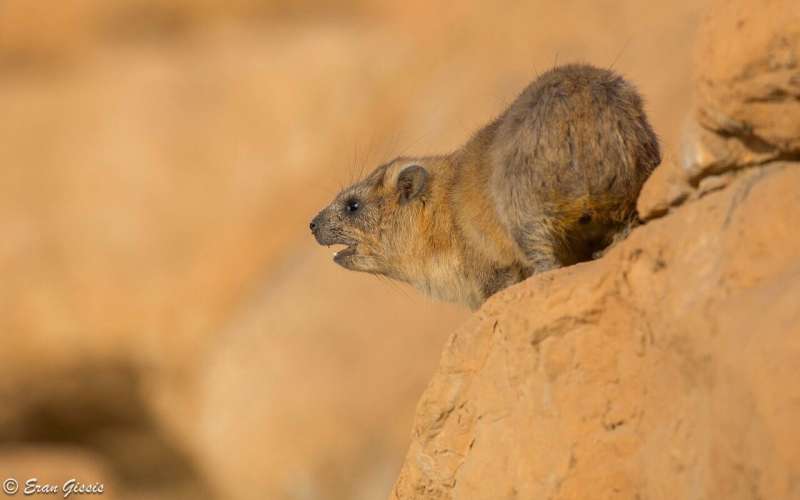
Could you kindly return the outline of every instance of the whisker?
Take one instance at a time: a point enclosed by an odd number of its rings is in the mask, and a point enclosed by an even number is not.
[[[382,275],[378,274],[372,274],[377,277],[379,281],[388,285],[393,291],[397,292],[403,296],[407,300],[411,301],[411,296],[407,292],[407,291],[400,286],[394,281]]]
[[[610,70],[612,70],[632,40],[633,36],[630,36],[623,45],[623,46],[618,53],[608,68]]]

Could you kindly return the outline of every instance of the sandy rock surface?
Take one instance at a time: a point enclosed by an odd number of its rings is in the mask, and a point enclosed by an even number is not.
[[[797,159],[800,154],[800,8],[790,0],[771,0],[758,4],[745,0],[718,0],[711,5],[700,27],[695,52],[695,108],[683,145],[682,157],[688,181],[695,186],[704,176],[717,174],[735,168],[741,168],[779,159]]]
[[[800,389],[796,383],[800,354],[800,240],[792,227],[800,212],[800,167],[796,164],[776,163],[742,175],[728,186],[641,228],[603,259],[542,275],[497,295],[467,324],[450,337],[438,371],[419,404],[412,444],[392,498],[704,498],[796,498],[800,455],[796,422],[800,414]]]

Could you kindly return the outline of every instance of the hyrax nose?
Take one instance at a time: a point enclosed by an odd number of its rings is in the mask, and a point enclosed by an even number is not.
[[[316,232],[320,225],[319,220],[320,216],[318,215],[310,222],[309,227],[312,232],[312,233],[316,234]]]

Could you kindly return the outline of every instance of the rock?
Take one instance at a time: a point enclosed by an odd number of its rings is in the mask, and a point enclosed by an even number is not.
[[[698,152],[691,167],[690,177],[697,178],[705,171],[718,172],[732,167],[760,163],[780,157],[797,157],[800,153],[800,9],[794,0],[771,0],[763,2],[748,0],[719,0],[713,3],[701,27],[696,50],[696,119],[701,126],[714,134],[703,134],[695,138],[701,145],[695,148]]]
[[[682,156],[684,169],[682,182],[691,186],[696,187],[705,176],[725,174],[730,171],[764,163],[780,157],[780,151],[774,148],[752,148],[739,136],[727,136],[695,124],[695,126],[689,125],[691,133],[687,134],[689,138],[682,144]]]
[[[638,203],[639,216],[645,221],[664,216],[672,207],[702,195],[705,188],[696,191],[705,177],[723,175],[731,171],[781,159],[800,160],[800,10],[792,0],[771,0],[763,4],[745,0],[715,0],[699,29],[698,41],[695,50],[695,94],[692,114],[684,124],[678,161],[667,158],[646,183]]]
[[[505,498],[727,498],[797,498],[800,463],[800,432],[794,424],[800,420],[800,387],[796,383],[800,361],[800,239],[793,227],[800,216],[800,164],[776,163],[740,176],[725,189],[718,190],[638,229],[603,259],[540,275],[495,296],[469,322],[450,337],[437,372],[418,405],[412,443],[392,496],[398,499]]]
[[[654,171],[644,184],[637,203],[637,208],[640,218],[645,221],[663,216],[673,207],[680,205],[691,195],[692,189],[685,179],[685,174],[678,164],[670,159],[665,159]]]

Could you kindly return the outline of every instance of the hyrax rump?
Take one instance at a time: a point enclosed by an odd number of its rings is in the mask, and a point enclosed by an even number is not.
[[[660,162],[659,143],[644,113],[641,99],[634,87],[614,72],[585,65],[570,65],[554,68],[533,81],[499,117],[479,131],[462,148],[445,155],[396,158],[344,190],[309,225],[319,244],[347,246],[335,254],[334,261],[347,269],[382,275],[409,283],[435,297],[477,308],[485,299],[500,290],[539,272],[588,260],[636,221],[635,201],[645,180]]]

